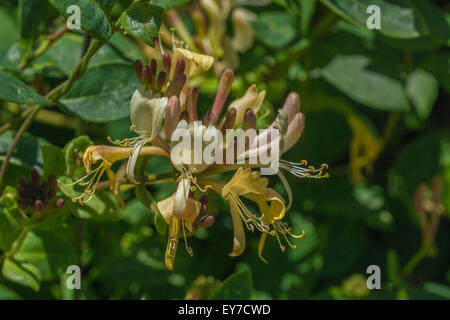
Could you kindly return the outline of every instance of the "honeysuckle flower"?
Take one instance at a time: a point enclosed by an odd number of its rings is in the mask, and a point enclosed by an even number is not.
[[[193,225],[200,212],[201,207],[201,203],[189,197],[189,181],[185,179],[181,179],[178,184],[177,191],[170,197],[157,203],[157,207],[167,224],[169,225],[168,240],[165,256],[165,262],[166,266],[169,270],[173,269],[178,244],[178,240],[181,231],[184,238],[186,248],[189,254],[193,255],[192,249],[188,246],[186,236],[186,229],[190,232],[194,232],[194,227]]]
[[[114,172],[111,169],[112,165],[116,162],[130,157],[133,148],[101,145],[97,145],[93,146],[89,146],[86,150],[83,157],[83,163],[86,171],[86,175],[72,184],[78,184],[84,187],[84,192],[71,200],[83,203],[89,201],[95,193],[96,187],[102,176],[106,171],[110,184],[110,188],[116,198],[121,206],[126,207],[120,195],[119,185],[116,180]],[[140,149],[139,155],[158,155],[168,157],[168,153],[164,150],[158,147],[152,146],[148,146]]]
[[[255,14],[241,7],[234,1],[224,0],[201,0],[198,5],[192,5],[190,12],[191,18],[195,28],[193,34],[189,32],[182,19],[178,14],[176,10],[170,10],[166,12],[167,19],[175,31],[180,40],[171,39],[169,30],[163,25],[161,29],[163,42],[169,45],[174,43],[181,46],[185,45],[193,52],[201,53],[215,58],[215,68],[216,74],[220,74],[225,68],[236,68],[239,64],[239,58],[238,54],[246,52],[253,46],[254,38],[250,22],[255,19]],[[230,19],[233,31],[231,35],[227,35],[227,27],[228,19]]]
[[[212,66],[214,59],[205,55],[193,53],[186,49],[174,48],[174,53],[172,59],[167,52],[161,51],[161,67],[158,74],[158,62],[153,58],[148,65],[145,65],[138,59],[135,64],[135,70],[138,77],[142,84],[134,93],[130,103],[130,117],[132,125],[130,129],[138,134],[138,137],[121,141],[117,143],[122,146],[131,146],[133,149],[127,165],[127,175],[129,180],[133,183],[138,184],[134,174],[136,162],[142,148],[146,144],[151,142],[168,151],[168,145],[161,140],[160,132],[168,104],[170,98],[175,97],[172,101],[169,112],[170,116],[175,117],[179,115],[172,112],[174,107],[182,108],[186,104],[187,86],[187,82],[192,74],[198,68],[206,70]],[[174,122],[169,119],[169,124]]]
[[[234,235],[233,246],[230,256],[237,256],[243,253],[246,243],[244,224],[250,232],[260,231],[261,235],[258,248],[258,255],[265,262],[262,253],[268,235],[276,237],[281,249],[285,250],[284,242],[295,249],[288,237],[300,238],[304,235],[294,235],[283,220],[293,201],[292,192],[282,169],[300,178],[326,178],[326,164],[317,169],[310,167],[306,161],[294,162],[282,159],[283,154],[294,146],[302,134],[305,123],[305,116],[300,110],[300,97],[295,93],[290,93],[273,123],[267,128],[245,141],[245,146],[238,146],[239,138],[234,135],[237,129],[246,133],[256,130],[258,111],[267,93],[252,85],[241,98],[235,100],[226,107],[226,103],[235,74],[229,68],[222,73],[216,96],[210,110],[205,112],[201,121],[197,111],[198,89],[189,87],[187,83],[192,68],[211,65],[208,61],[188,54],[182,49],[176,49],[176,59],[171,58],[167,53],[163,53],[161,71],[157,72],[157,63],[154,59],[145,67],[139,60],[134,66],[143,86],[137,89],[130,106],[131,127],[139,137],[117,141],[118,147],[97,146],[89,148],[85,154],[85,168],[90,177],[85,194],[92,195],[102,174],[106,171],[111,184],[111,189],[121,203],[119,185],[110,166],[119,160],[128,158],[127,175],[130,182],[139,183],[134,177],[134,168],[139,156],[155,154],[169,157],[176,177],[176,190],[171,196],[155,204],[169,228],[165,259],[166,268],[170,269],[174,267],[179,238],[183,236],[187,252],[192,255],[193,251],[186,238],[202,227],[210,227],[215,217],[207,214],[207,193],[210,188],[229,203]],[[269,179],[262,176],[272,164],[264,161],[258,155],[269,153],[279,167],[275,167],[288,195],[288,203],[274,190],[268,186]],[[231,181],[221,181],[220,172],[235,171]],[[244,200],[255,202],[260,212],[254,213],[244,204]],[[95,169],[91,169],[91,165],[99,161]],[[208,150],[215,156],[206,157]]]

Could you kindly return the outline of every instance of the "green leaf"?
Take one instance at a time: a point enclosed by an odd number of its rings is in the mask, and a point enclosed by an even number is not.
[[[438,80],[442,88],[450,94],[450,79],[449,75],[450,65],[450,54],[447,52],[441,52],[427,56],[421,65],[421,68],[433,74]]]
[[[19,223],[14,217],[12,213],[7,210],[0,208],[0,249],[3,251],[8,251],[11,247],[14,242],[20,234],[21,228]],[[4,195],[8,197],[8,193],[5,187]],[[10,195],[13,196],[18,196],[16,195]]]
[[[135,75],[133,67],[128,64],[116,63],[95,66],[88,69],[81,79],[75,82],[73,86],[69,91],[60,101],[67,109],[84,120],[99,123],[103,123],[127,117],[129,114],[129,104],[133,93],[139,85],[139,81]],[[108,81],[104,81],[107,74]]]
[[[329,228],[328,233],[327,246],[324,255],[323,267],[321,272],[324,277],[336,277],[341,275],[354,265],[367,246],[368,237],[364,230],[359,225],[352,223],[347,223],[342,225],[335,223]]]
[[[65,145],[63,150],[66,168],[67,170],[67,175],[77,175],[77,173],[80,173],[80,175],[84,175],[85,170],[84,167],[80,168],[82,166],[82,160],[85,150],[90,146],[94,144],[87,135],[82,135],[71,140]],[[77,169],[82,169],[80,170],[76,170]]]
[[[39,25],[41,21],[45,17],[47,2],[40,0],[20,0],[18,9],[19,13],[20,29],[20,34],[22,39],[34,39],[39,33]]]
[[[20,104],[32,104],[51,105],[52,103],[37,93],[20,80],[12,76],[5,72],[0,71],[0,99]]]
[[[406,84],[406,90],[418,115],[422,119],[426,119],[429,115],[438,96],[439,86],[438,82],[435,77],[431,74],[421,69],[418,69],[411,73],[408,77]]]
[[[0,39],[0,56],[2,56],[4,51],[5,51],[9,48],[11,44],[20,38],[19,27],[17,24],[17,16],[12,14],[5,6],[0,6],[0,13],[1,29],[2,31]]]
[[[289,17],[287,13],[283,12],[276,11],[274,12],[266,12],[259,14],[257,20],[252,22],[252,24],[255,36],[257,38],[268,46],[276,48],[281,48],[285,46],[291,42],[297,35],[296,29],[291,25]]]
[[[15,150],[11,159],[11,162],[18,165],[29,167],[42,167],[43,162],[43,158],[41,150],[41,147],[50,145],[50,143],[42,138],[38,137],[26,132],[23,136]],[[13,131],[7,131],[0,136],[0,160],[4,160],[2,156],[6,154],[10,147],[14,138],[15,134]]]
[[[450,300],[450,287],[443,284],[438,283],[434,282],[425,282],[423,288],[425,292]]]
[[[9,288],[4,285],[0,284],[0,300],[21,300],[22,298],[18,293]]]
[[[43,280],[52,280],[57,278],[66,271],[67,267],[77,263],[77,257],[75,248],[66,240],[46,231],[33,231],[28,233],[23,243],[18,252],[14,255],[14,259],[19,262],[35,265],[34,266],[39,270]]]
[[[112,34],[112,30],[109,22],[107,17],[105,13],[100,6],[91,0],[80,0],[76,2],[80,9],[80,20],[81,28],[87,32],[92,36],[97,39],[105,41],[109,39]],[[67,12],[67,8],[75,4],[73,0],[48,0],[65,18],[69,18],[72,14]],[[107,3],[107,1],[103,1],[102,3]]]
[[[253,289],[251,274],[250,269],[246,268],[242,270],[235,273],[228,277],[212,295],[210,299],[213,300],[247,300],[251,297]]]
[[[174,9],[179,7],[190,2],[190,0],[151,0],[150,3],[161,7],[165,9],[166,10]]]
[[[136,1],[120,16],[120,24],[124,27],[125,31],[134,37],[141,40],[154,47],[154,42],[153,38],[157,36],[163,19],[164,9],[158,6],[149,4],[145,1]]]
[[[65,161],[64,154],[60,148],[55,146],[43,146],[41,148],[43,156],[44,177],[47,178],[52,174],[54,174],[57,176],[64,175],[66,171],[65,166]]]
[[[13,282],[30,288],[37,292],[39,291],[41,278],[39,270],[33,264],[27,263],[18,263],[10,259],[5,259],[2,268],[2,275],[7,279]]]
[[[97,2],[98,4],[107,15],[109,16],[114,5],[116,1],[117,0],[95,0],[96,4]]]
[[[303,36],[307,33],[309,26],[315,11],[317,3],[317,0],[299,0],[301,9],[300,12],[300,28]]]
[[[387,36],[395,38],[405,38],[403,39],[415,38],[429,34],[429,29],[422,15],[409,0],[398,0],[394,1],[380,0],[320,0],[327,6],[336,13],[351,22],[365,28],[367,20],[371,14],[367,14],[367,8],[371,5],[375,5],[379,6],[381,13],[381,28],[379,32]]]
[[[371,69],[371,61],[369,57],[358,55],[338,55],[327,65],[322,70],[322,74],[325,79],[345,94],[360,103],[373,108],[388,111],[404,111],[409,109],[409,105],[406,98],[406,94],[401,82],[389,76]]]

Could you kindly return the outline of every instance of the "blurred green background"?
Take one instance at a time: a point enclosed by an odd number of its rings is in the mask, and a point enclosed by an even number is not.
[[[236,5],[255,13],[251,25],[255,40],[251,49],[239,55],[240,61],[229,101],[242,95],[252,83],[267,91],[266,101],[258,117],[261,127],[271,122],[290,91],[300,93],[302,111],[306,116],[306,126],[300,141],[283,158],[293,161],[308,160],[312,165],[329,164],[330,179],[312,180],[288,178],[294,193],[294,203],[286,218],[296,233],[306,232],[305,239],[293,240],[298,249],[281,252],[275,239],[269,239],[263,252],[270,264],[264,264],[257,255],[259,235],[247,233],[248,245],[242,257],[228,257],[232,244],[232,225],[227,202],[210,196],[209,212],[217,218],[213,226],[188,239],[195,253],[191,258],[180,244],[174,272],[164,268],[164,254],[167,238],[155,231],[153,214],[136,197],[133,190],[122,192],[128,208],[121,210],[109,191],[99,190],[96,197],[84,207],[72,203],[68,196],[63,208],[54,212],[33,231],[17,254],[19,271],[9,270],[4,263],[4,254],[15,237],[14,200],[10,199],[20,175],[28,176],[33,166],[45,176],[62,171],[54,157],[77,136],[86,135],[97,144],[107,144],[106,137],[123,138],[129,135],[129,99],[137,84],[131,64],[137,58],[148,59],[142,42],[120,32],[115,33],[91,60],[86,74],[79,80],[89,84],[92,77],[105,82],[124,81],[128,90],[106,106],[108,96],[91,101],[82,100],[86,107],[64,103],[42,109],[16,148],[7,171],[0,209],[0,250],[3,254],[0,299],[48,299],[205,299],[211,297],[253,299],[450,299],[450,293],[450,48],[450,7],[447,1],[407,0],[346,1],[342,0],[279,0],[275,1],[237,1]],[[82,55],[85,31],[67,32],[41,55],[23,65],[24,55],[33,54],[45,38],[65,22],[62,16],[46,1],[40,1],[31,12],[26,1],[6,0],[0,4],[0,70],[22,80],[43,96],[69,76]],[[12,122],[14,126],[0,135],[0,162],[4,157],[20,123],[13,123],[27,107],[0,99],[0,124]],[[199,81],[201,114],[210,109],[219,79],[212,71]],[[65,288],[66,266],[79,263],[82,269],[82,291],[72,291]],[[178,10],[190,33],[194,30],[189,14],[194,2],[161,0],[151,2],[168,8],[182,5]],[[381,9],[381,30],[366,29],[367,7],[376,3]],[[368,290],[366,268],[377,264],[381,271],[381,290]],[[156,200],[164,199],[174,191],[173,185],[162,184],[149,188]],[[170,167],[169,162],[154,157],[146,168],[152,173],[166,172]],[[96,1],[115,4],[109,17],[113,22],[131,1]],[[281,194],[286,195],[278,179],[272,178],[271,183]],[[234,31],[228,19],[227,33]],[[10,271],[23,278],[12,277]]]

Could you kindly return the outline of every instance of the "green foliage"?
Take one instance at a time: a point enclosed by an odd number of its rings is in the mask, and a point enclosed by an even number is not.
[[[61,102],[67,109],[84,120],[100,123],[107,122],[123,118],[129,115],[129,102],[136,86],[138,86],[139,82],[134,73],[133,68],[130,64],[118,63],[112,64],[103,64],[92,67],[87,70],[84,76],[77,81],[65,96],[62,97]],[[105,76],[109,77],[110,81],[105,81]]]
[[[233,274],[226,279],[213,293],[210,299],[213,300],[245,300],[250,299],[252,291],[252,284],[251,273],[249,269],[246,268]]]
[[[157,35],[162,22],[163,12],[164,12],[162,8],[158,6],[149,4],[145,1],[136,1],[120,16],[120,23],[128,33],[137,38],[154,47],[154,39]]]
[[[383,15],[383,26],[380,32],[388,36],[396,38],[416,38],[430,33],[430,31],[427,24],[420,11],[415,8],[409,0],[399,0],[394,3],[386,0],[335,0],[322,0],[322,2],[335,12],[346,19],[354,23],[364,27],[367,19],[367,8],[371,5],[377,5],[380,9]]]
[[[98,39],[106,41],[112,36],[112,29],[104,9],[110,10],[111,6],[111,1],[103,0],[96,2],[92,0],[80,0],[77,4],[80,10],[80,21],[82,29],[84,30],[94,37]],[[60,13],[67,18],[71,16],[72,13],[67,11],[67,8],[74,4],[72,0],[48,0],[58,11]]]
[[[47,105],[51,104],[48,100],[38,94],[24,83],[18,79],[0,70],[0,80],[2,84],[0,88],[0,98],[4,100],[13,102],[21,104],[40,104]]]

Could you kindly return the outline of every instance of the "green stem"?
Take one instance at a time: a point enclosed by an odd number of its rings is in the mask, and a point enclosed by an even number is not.
[[[398,112],[393,112],[391,113],[390,113],[386,126],[384,129],[383,136],[383,144],[386,145],[392,136],[395,129],[397,125],[400,115],[400,113]]]
[[[403,270],[403,273],[407,275],[411,274],[421,261],[428,256],[427,252],[424,247],[421,247],[411,258],[405,266]]]
[[[13,256],[17,253],[21,246],[26,236],[31,229],[25,226],[24,226],[21,232],[18,237],[14,243],[12,248],[7,252],[5,254],[5,258],[8,258]]]
[[[3,184],[5,179],[8,166],[11,158],[21,138],[25,132],[31,124],[35,116],[39,110],[41,106],[34,106],[31,113],[30,113],[22,124],[17,133],[10,147],[7,152],[3,161],[2,164],[0,171],[0,190],[4,189],[3,188]]]
[[[314,31],[315,38],[318,39],[322,37],[326,34],[339,18],[334,12],[330,10],[330,11],[327,12],[315,26]]]
[[[33,55],[29,57],[24,61],[19,64],[19,69],[22,70],[26,68],[31,62],[35,60],[41,56],[59,39],[69,30],[65,24],[59,31],[54,34],[49,36],[35,51]]]

